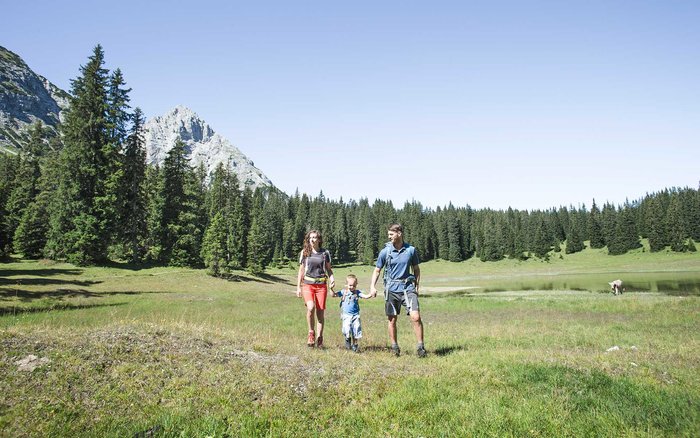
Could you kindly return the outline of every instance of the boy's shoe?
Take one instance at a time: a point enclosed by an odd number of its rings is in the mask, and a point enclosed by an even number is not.
[[[400,349],[398,345],[392,345],[391,349],[394,356],[399,357],[400,355]]]
[[[359,345],[357,344],[353,344],[352,347],[351,346],[353,352],[358,353],[359,351]]]
[[[316,345],[318,348],[322,348],[323,346],[323,337],[322,335],[317,338]]]
[[[348,338],[345,338],[345,349],[351,349],[351,340],[348,336]]]
[[[309,330],[307,342],[308,347],[314,347],[315,343],[315,333],[312,329],[310,332]]]
[[[426,357],[427,353],[427,352],[423,346],[421,346],[417,348],[417,355],[419,358],[423,358]]]

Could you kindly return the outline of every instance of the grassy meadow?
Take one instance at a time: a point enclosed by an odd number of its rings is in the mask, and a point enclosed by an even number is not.
[[[361,301],[364,336],[359,355],[343,350],[337,301],[329,298],[324,350],[305,347],[304,305],[294,294],[294,269],[271,269],[261,278],[241,272],[227,280],[210,277],[203,270],[157,267],[136,270],[125,265],[81,268],[66,264],[15,259],[0,266],[0,436],[374,436],[700,436],[700,293],[680,293],[670,285],[675,277],[696,285],[700,280],[700,253],[684,254],[636,252],[614,257],[590,249],[575,255],[555,254],[550,261],[502,261],[497,263],[432,261],[422,265],[422,308],[428,357],[420,360],[415,354],[415,341],[406,316],[399,320],[399,340],[403,353],[398,359],[389,353],[382,298]],[[616,297],[609,293],[606,282],[619,278],[651,283],[655,277],[667,280]],[[368,289],[372,267],[344,264],[335,268],[338,283],[351,271],[360,277],[360,289]]]

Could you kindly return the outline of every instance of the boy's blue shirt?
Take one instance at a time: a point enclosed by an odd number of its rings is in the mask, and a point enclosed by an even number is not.
[[[341,297],[340,307],[343,313],[356,315],[360,313],[359,300],[360,299],[359,294],[363,292],[357,289],[352,292],[346,289],[343,289],[337,292],[337,296]]]

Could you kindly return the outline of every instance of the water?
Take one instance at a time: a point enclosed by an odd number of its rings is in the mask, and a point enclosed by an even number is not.
[[[611,292],[608,282],[618,279],[622,279],[626,293],[660,293],[677,296],[700,296],[700,272],[654,272],[632,273],[625,273],[587,274],[515,277],[510,279],[509,277],[467,280],[466,286],[473,289],[467,289],[450,293],[450,295],[467,295],[471,292],[492,292],[542,290],[568,290],[598,292]]]

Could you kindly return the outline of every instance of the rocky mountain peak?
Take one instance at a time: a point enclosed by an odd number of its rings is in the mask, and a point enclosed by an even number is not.
[[[164,115],[151,118],[146,122],[144,127],[146,144],[147,160],[150,164],[162,164],[167,154],[172,148],[179,137],[184,143],[191,162],[195,167],[203,163],[209,176],[220,163],[230,167],[237,175],[241,188],[248,187],[253,188],[265,186],[273,186],[272,182],[255,166],[253,162],[228,140],[217,133],[192,110],[182,105],[178,105]]]
[[[0,150],[16,152],[26,140],[26,131],[29,126],[40,119],[44,125],[55,128],[59,122],[61,112],[69,106],[69,95],[41,76],[32,71],[18,55],[0,45]]]

